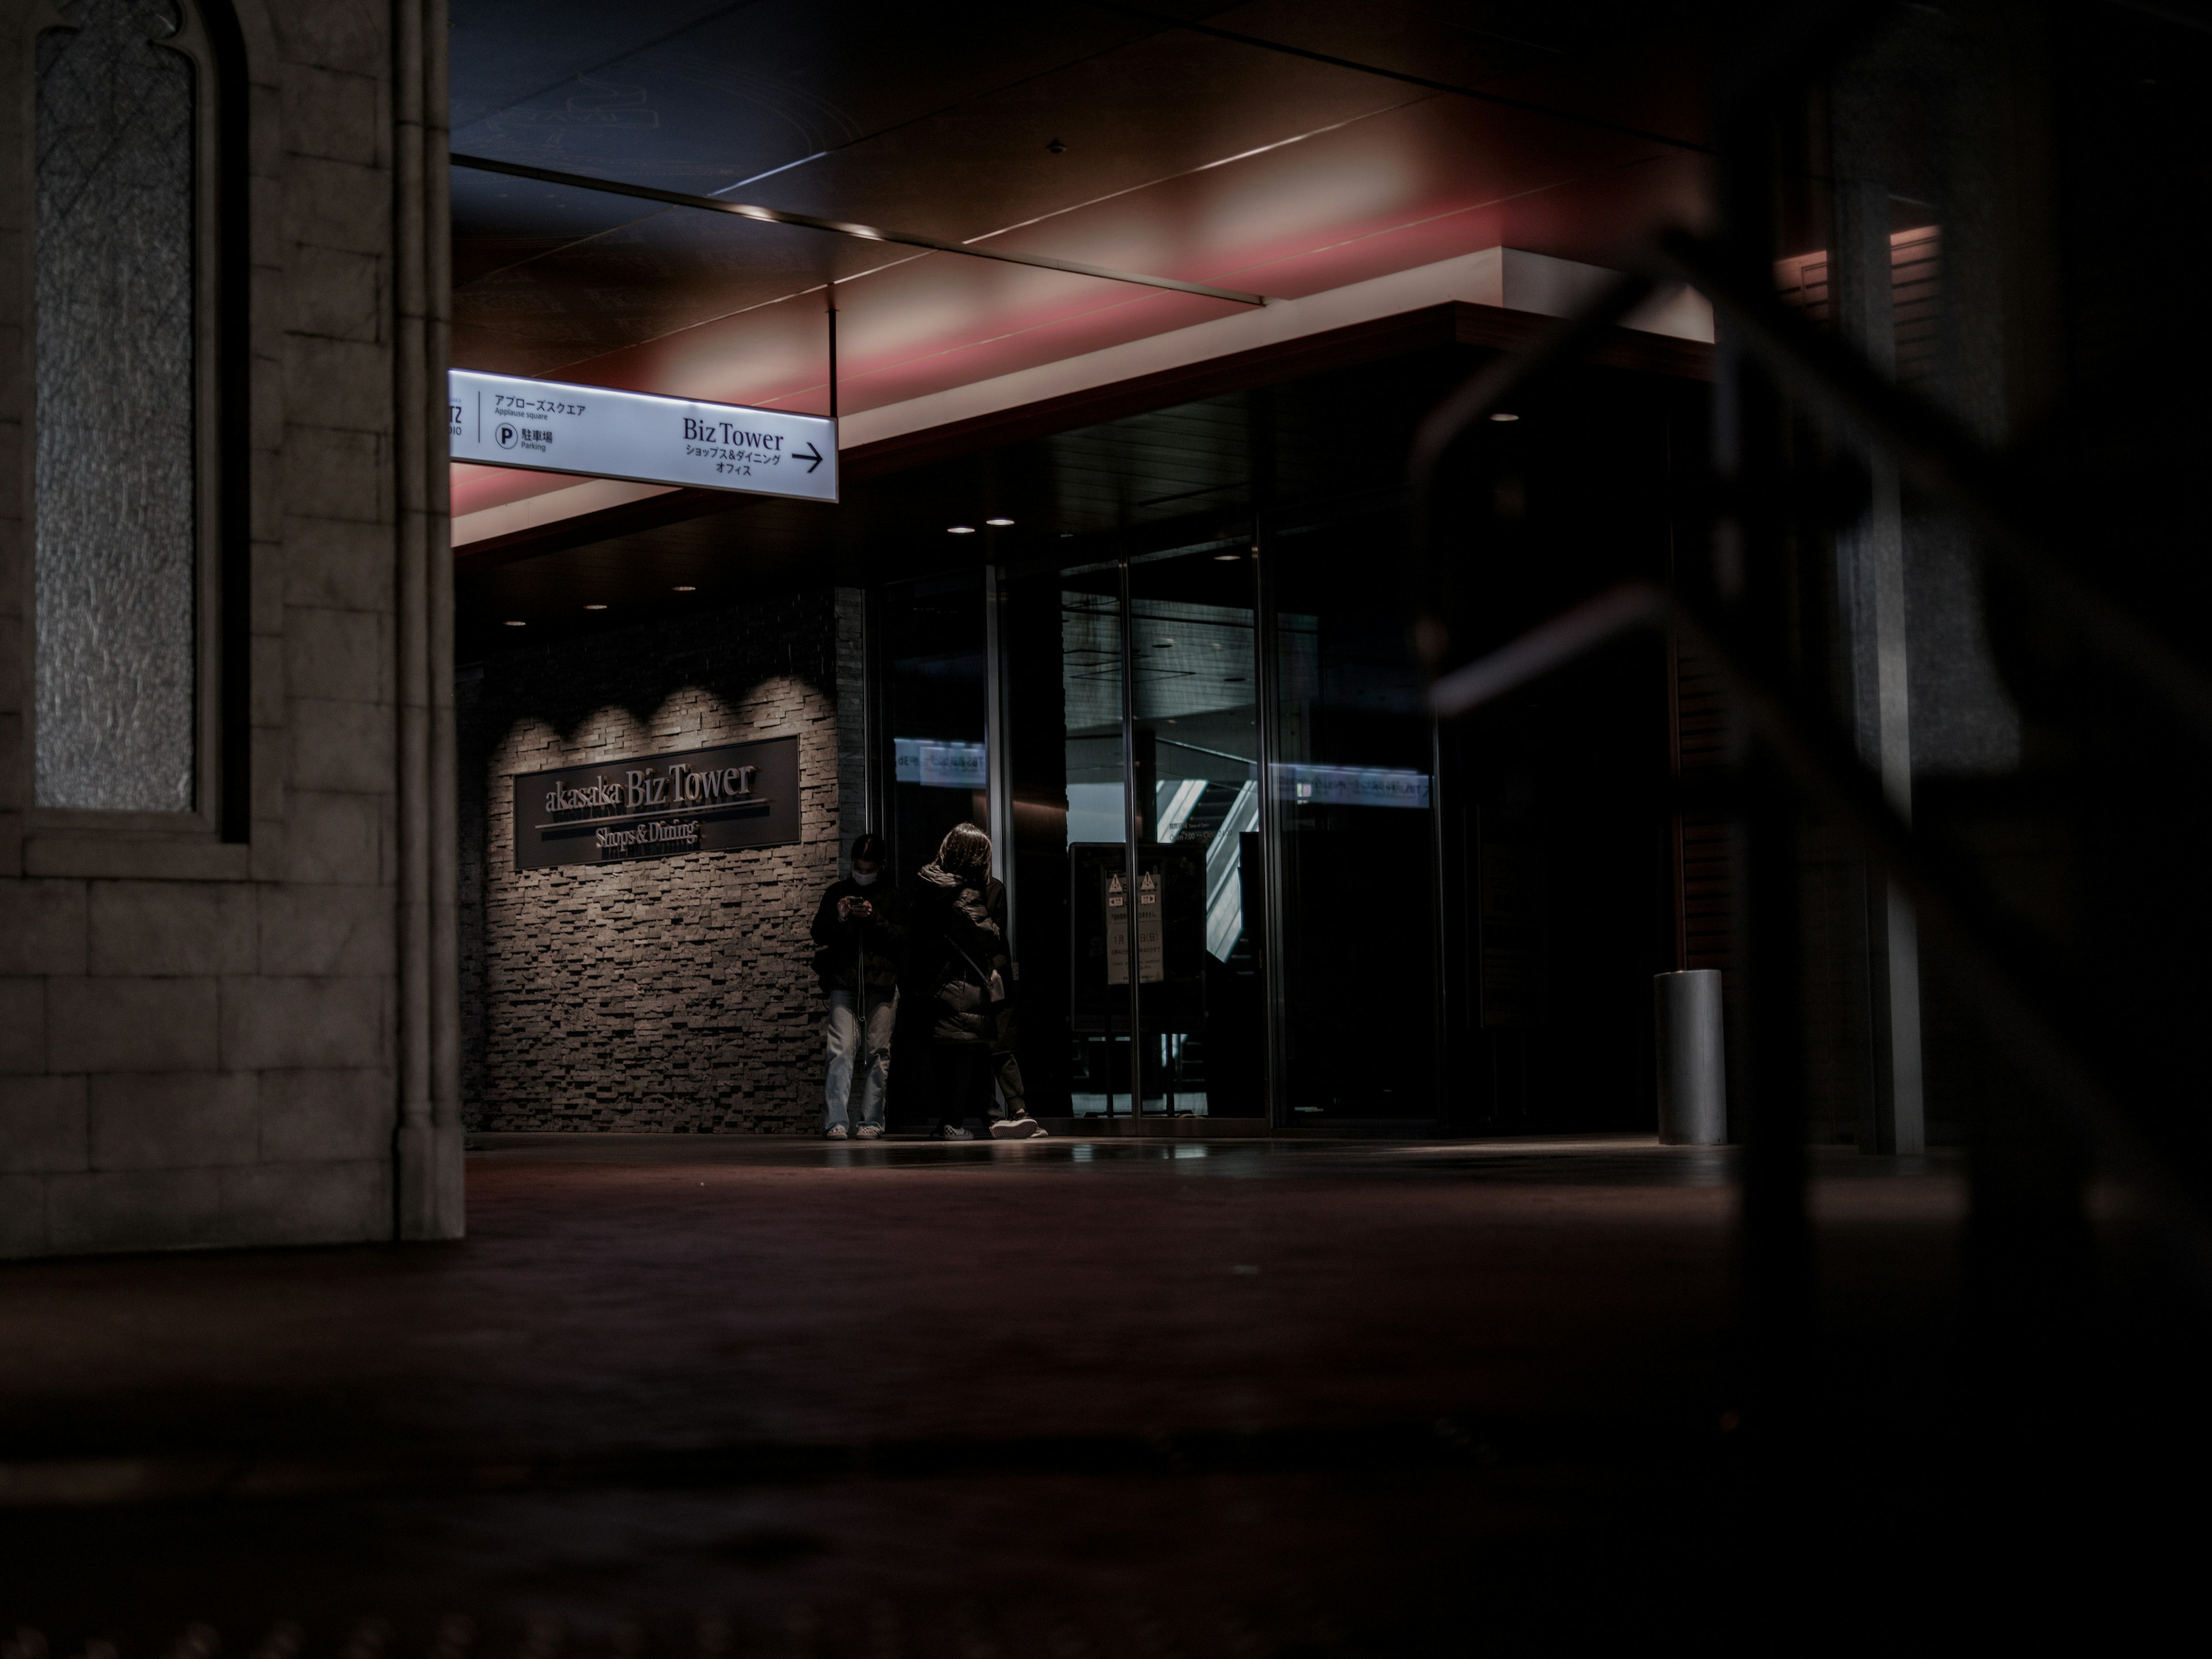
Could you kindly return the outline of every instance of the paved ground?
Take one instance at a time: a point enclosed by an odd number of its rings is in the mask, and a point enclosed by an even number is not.
[[[1966,1199],[1955,1164],[1823,1157],[1815,1186],[1825,1309],[1814,1446],[1782,1480],[1737,1430],[1728,1153],[1626,1142],[923,1144],[521,1137],[470,1159],[471,1237],[453,1246],[46,1262],[0,1268],[0,1632],[22,1626],[12,1659],[70,1659],[103,1634],[125,1655],[557,1659],[556,1655],[1566,1652],[1600,1642],[1808,1651],[1829,1638],[1905,1651],[1970,1650],[1993,1619],[2034,1606],[2047,1553],[2117,1570],[2091,1547],[2125,1533],[2135,1571],[2195,1532],[2150,1522],[2160,1491],[2204,1464],[2190,1401],[2207,1376],[2201,1325],[2108,1200],[2096,1375],[2087,1394],[1985,1434],[1994,1390],[1962,1359],[1954,1266]]]

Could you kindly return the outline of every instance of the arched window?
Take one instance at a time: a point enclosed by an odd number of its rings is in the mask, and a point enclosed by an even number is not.
[[[213,266],[210,55],[191,0],[51,0],[64,23],[37,35],[35,65],[35,392],[33,763],[38,806],[174,814],[212,811],[215,567],[211,499]]]

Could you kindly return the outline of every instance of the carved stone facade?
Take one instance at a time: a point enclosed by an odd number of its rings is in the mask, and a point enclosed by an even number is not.
[[[0,76],[13,112],[0,129],[0,1255],[458,1236],[463,1225],[453,985],[450,591],[441,404],[445,357],[444,8],[431,0],[337,7],[209,0],[176,20],[149,6],[131,18],[210,64],[216,120],[193,166],[219,226],[201,365],[220,377],[201,402],[207,572],[198,700],[211,717],[189,811],[42,807],[33,787],[35,374],[37,202],[30,165],[36,37],[53,10],[12,7],[0,29]]]
[[[819,894],[839,868],[841,800],[856,787],[839,720],[860,662],[840,662],[838,598],[823,589],[722,612],[509,653],[464,672],[460,686],[463,1072],[466,1119],[471,1129],[754,1133],[808,1130],[818,1119],[823,1070],[808,924]],[[514,868],[511,777],[519,773],[690,750],[789,732],[799,737],[799,843],[531,870]]]

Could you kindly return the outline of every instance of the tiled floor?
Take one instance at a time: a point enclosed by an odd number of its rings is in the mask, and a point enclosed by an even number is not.
[[[1900,1596],[1955,1576],[1977,1514],[1953,1270],[1966,1196],[1956,1164],[1820,1157],[1814,1193],[1825,1289],[1817,1452],[1778,1488],[1741,1445],[1732,1310],[1732,1154],[1635,1141],[831,1144],[711,1138],[517,1137],[471,1156],[471,1237],[448,1246],[47,1262],[0,1268],[0,1632],[70,1659],[105,1631],[126,1655],[194,1659],[191,1623],[230,1653],[551,1659],[583,1651],[1085,1654],[1569,1650],[1585,1636],[1745,1631],[1759,1596],[1851,1575],[1869,1540],[1915,1567]],[[2150,1269],[2116,1268],[2116,1311],[2170,1305]],[[2143,1338],[2185,1368],[2202,1344]]]

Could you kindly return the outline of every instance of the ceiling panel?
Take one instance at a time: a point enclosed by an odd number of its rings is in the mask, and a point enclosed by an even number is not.
[[[453,146],[464,152],[703,192],[720,190],[815,153],[860,141],[1158,29],[1155,26],[1085,5],[1030,6],[970,0],[956,12],[821,0],[714,5],[665,4],[636,9],[571,0],[548,8],[503,0],[455,0]]]
[[[1526,224],[1555,252],[1620,240],[1619,225],[1577,222],[1574,204],[1611,220],[1620,192],[1577,187],[1667,155],[1633,140],[1203,36],[1160,31],[978,94],[760,182],[744,195],[770,205],[959,238],[989,234],[992,246],[1200,281],[1261,272],[1267,291],[1292,295],[1493,243]],[[925,257],[814,233],[464,173],[457,191],[456,357],[470,366],[676,390],[757,402],[793,395],[812,305],[746,320],[748,313],[836,277],[847,282],[848,406],[857,409],[1221,314],[1221,307],[1160,303],[1081,279]],[[1370,4],[1349,12],[1273,0],[1211,16],[1284,34],[1328,24],[1328,45],[1365,50],[1378,39],[1442,71],[1521,88],[1593,67],[1553,45],[1517,43],[1528,19],[1492,13],[1494,27],[1470,27],[1436,8]],[[635,106],[659,125],[608,128],[637,155],[688,155],[718,119],[712,100],[658,110],[653,85]],[[646,52],[671,78],[714,32],[757,28],[752,8],[711,17]],[[975,45],[988,29],[939,29],[908,72],[918,77],[956,41]],[[1021,52],[1048,57],[1054,40],[1024,25]],[[777,49],[802,56],[822,41],[784,30]],[[884,38],[848,33],[862,59],[884,57]],[[617,167],[611,150],[604,171],[651,179],[650,167]],[[898,79],[880,64],[866,71],[885,88]],[[1516,211],[1544,191],[1555,200]]]
[[[601,192],[454,167],[451,172],[452,220],[454,242],[453,281],[457,292],[465,292],[493,273],[590,240],[653,211],[647,204]]]
[[[1206,23],[1291,46],[1544,106],[1559,111],[1704,143],[1708,106],[1703,66],[1717,60],[1720,32],[1730,23],[1723,9],[1691,0],[1543,0],[1510,5],[1469,3],[1465,0],[1253,0],[1231,9],[1187,5],[1167,8]]]
[[[1293,298],[1501,243],[1603,263],[1657,222],[1695,217],[1705,193],[1703,157],[1569,118],[1573,115],[1701,139],[1707,7],[1610,0],[1262,0],[1184,7],[1208,25],[1563,111],[1538,114],[1136,18],[1106,4],[973,4],[948,11],[783,0],[454,0],[453,118],[456,150],[992,245]],[[828,398],[824,283],[836,280],[842,409],[853,413],[1233,313],[1231,303],[456,170],[453,359],[462,366],[822,411]],[[921,570],[1147,522],[1237,509],[1258,469],[1291,486],[1329,471],[1347,397],[1387,400],[1402,416],[1434,393],[1426,367],[1200,403],[851,485],[839,507],[738,498],[703,515],[505,566],[479,556],[459,562],[465,656],[869,570]],[[568,485],[562,477],[465,473],[456,501],[480,507]],[[948,539],[944,526],[998,511],[1020,521],[1004,534]]]
[[[816,230],[694,210],[636,219],[588,242],[544,252],[454,288],[453,357],[458,364],[489,371],[542,376],[821,289],[824,284],[920,255]],[[810,308],[818,316],[824,304],[817,298]]]
[[[450,467],[451,512],[458,516],[535,496],[590,481],[586,477],[455,462]]]
[[[1144,268],[1206,274],[1203,279],[1226,283],[1240,272],[1411,222],[1515,198],[1668,153],[1647,143],[1581,128],[1554,131],[1544,119],[1437,94],[1394,99],[1395,106],[1233,163],[1167,179],[1145,190],[1077,209],[992,241],[994,246],[1097,261],[1110,248]],[[1311,289],[1279,286],[1267,291],[1291,295]]]
[[[629,0],[617,7],[596,0],[453,0],[449,8],[449,94],[452,129],[458,134],[472,131],[486,118],[614,63],[708,18],[751,9],[752,0]]]
[[[1419,92],[1354,71],[1273,56],[1208,38],[1167,33],[1079,61],[763,180],[746,192],[765,204],[811,214],[844,216],[955,240],[972,238],[1157,182],[1402,103]]]
[[[1079,209],[994,243],[1246,286],[1290,298],[1504,242],[1588,258],[1613,256],[1626,236],[1692,210],[1702,193],[1703,160],[1587,131],[1547,150],[1528,141],[1528,117],[1429,97],[1290,147]],[[1233,303],[1010,265],[933,254],[889,262],[840,284],[841,407],[852,413],[1232,313]],[[737,402],[822,407],[826,345],[818,293],[759,305],[750,274],[733,274],[723,295],[700,266],[671,304],[727,311],[687,330],[659,326],[678,313],[626,302],[601,313],[601,294],[620,294],[619,258],[653,269],[653,252],[611,250],[556,264],[575,279],[564,289],[541,283],[526,311],[511,325],[473,288],[456,295],[455,360],[476,368],[532,363],[533,372]],[[830,237],[808,231],[739,223],[732,250],[750,233],[775,233],[794,262]],[[557,362],[561,345],[613,336],[628,327],[639,344]],[[813,271],[786,269],[793,289]],[[884,257],[872,244],[840,244]]]

